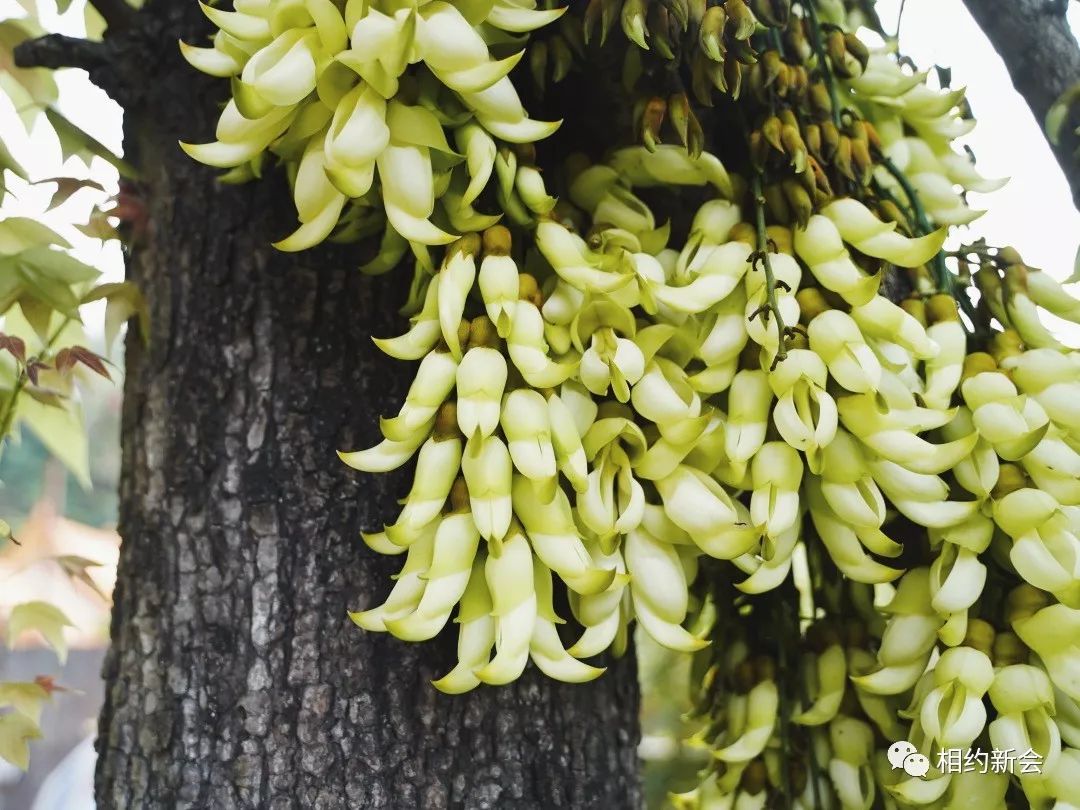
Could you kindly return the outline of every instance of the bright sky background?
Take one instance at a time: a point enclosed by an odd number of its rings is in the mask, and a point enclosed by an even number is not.
[[[117,171],[104,160],[94,158],[89,168],[76,158],[62,164],[59,144],[47,123],[41,118],[28,136],[7,95],[0,91],[0,137],[34,181],[62,175],[94,179],[106,188],[106,193],[84,188],[56,209],[44,214],[56,186],[49,184],[30,186],[7,172],[8,188],[14,194],[4,201],[4,214],[35,217],[62,233],[74,246],[77,257],[103,271],[102,281],[122,281],[124,272],[120,245],[114,241],[106,243],[87,237],[68,225],[74,221],[86,223],[94,206],[117,192]],[[60,94],[58,108],[74,123],[118,154],[122,152],[122,112],[106,94],[90,82],[87,73],[81,70],[62,70],[55,74]],[[42,24],[48,31],[75,36],[85,36],[85,0],[75,0],[65,15],[56,15],[54,0],[37,0]],[[102,340],[105,301],[84,307],[84,320],[89,334],[95,341]],[[15,0],[0,0],[0,19],[23,16],[24,12]]]
[[[1001,190],[989,195],[970,195],[973,207],[990,209],[969,228],[970,241],[984,235],[991,245],[1013,244],[1030,265],[1042,268],[1061,280],[1071,274],[1080,238],[1080,214],[1073,206],[1069,189],[1035,119],[1013,86],[1003,63],[960,0],[906,0],[901,29],[900,49],[924,69],[936,64],[952,68],[953,87],[968,87],[967,96],[979,125],[965,140],[975,152],[979,172],[989,178],[1008,177],[1012,180]],[[885,28],[894,31],[901,0],[878,0],[876,7]],[[1080,31],[1080,4],[1069,3],[1069,21],[1074,32]]]
[[[1031,265],[1042,268],[1061,280],[1071,274],[1080,240],[1080,214],[1073,208],[1069,189],[1026,103],[1013,89],[1005,67],[960,0],[907,0],[902,23],[902,49],[923,69],[938,63],[952,68],[954,86],[968,86],[968,97],[979,125],[966,139],[978,157],[978,168],[985,177],[1012,177],[1006,188],[989,195],[970,195],[973,206],[990,210],[967,230],[960,229],[954,241],[971,241],[983,235],[991,245],[1013,244]],[[78,70],[60,72],[61,108],[75,122],[116,151],[121,147],[121,115],[119,109]],[[0,97],[0,134],[35,179],[57,175],[59,149],[45,126],[26,139],[7,99]],[[77,234],[71,238],[78,245],[81,258],[100,267],[111,280],[123,276],[118,245],[106,246]],[[55,15],[53,0],[38,0],[47,29],[75,35],[82,33],[84,0],[76,0],[63,18]],[[50,186],[19,190],[18,213],[39,216],[51,195]],[[77,211],[88,215],[94,192],[84,191],[45,219],[57,226]],[[96,159],[90,171],[78,166],[72,173],[81,176],[91,175],[111,190],[115,189],[116,173],[107,163]],[[894,30],[901,0],[878,0],[877,9],[886,27]],[[0,18],[21,12],[15,0],[0,0]],[[1069,3],[1069,17],[1074,31],[1080,30],[1080,4]],[[1080,330],[1068,330],[1076,337]]]

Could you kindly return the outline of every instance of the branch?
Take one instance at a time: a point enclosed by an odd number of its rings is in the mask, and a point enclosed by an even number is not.
[[[88,0],[90,6],[97,10],[106,23],[108,29],[113,32],[130,26],[137,12],[128,4],[127,0]]]
[[[964,0],[965,4],[1005,63],[1016,89],[1026,101],[1045,136],[1046,117],[1052,105],[1080,80],[1080,48],[1058,6],[1047,0]],[[1049,144],[1071,187],[1074,204],[1080,210],[1080,159],[1074,153],[1080,141],[1071,131],[1057,146]]]
[[[21,68],[46,68],[50,69],[69,68],[79,68],[91,71],[110,62],[105,44],[85,39],[56,34],[51,34],[25,41],[16,46],[14,52],[16,65]]]

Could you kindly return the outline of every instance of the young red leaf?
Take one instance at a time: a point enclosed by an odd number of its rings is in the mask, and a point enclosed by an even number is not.
[[[27,377],[34,386],[37,386],[39,382],[39,375],[40,371],[50,369],[49,365],[35,358],[31,358],[25,365],[25,372]]]
[[[25,347],[24,341],[20,338],[0,333],[0,351],[7,351],[21,364],[25,364],[26,360]]]
[[[95,353],[82,346],[73,346],[59,351],[54,359],[55,367],[58,372],[65,373],[69,372],[77,365],[81,364],[104,378],[111,380],[111,376],[102,358]]]

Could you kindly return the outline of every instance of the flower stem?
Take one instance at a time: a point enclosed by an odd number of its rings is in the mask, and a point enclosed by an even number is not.
[[[765,275],[767,303],[758,310],[767,324],[770,315],[774,318],[778,336],[778,351],[773,363],[773,368],[787,357],[785,345],[787,331],[779,307],[776,286],[776,281],[771,262],[765,216],[766,201],[762,189],[762,178],[759,172],[753,179],[753,193],[756,211],[756,250],[752,257],[752,261],[755,267],[760,262]]]
[[[29,381],[25,366],[25,364],[16,381],[15,385],[3,411],[3,416],[0,420],[0,449],[1,451],[13,426],[18,399]],[[66,316],[45,343],[40,355],[43,356],[49,352],[61,334],[72,321],[71,316]]]
[[[838,128],[841,124],[841,107],[835,79],[827,59],[821,37],[821,28],[816,9],[816,0],[803,0],[803,6],[807,12],[810,23],[810,32],[813,48],[831,101],[833,122]]]

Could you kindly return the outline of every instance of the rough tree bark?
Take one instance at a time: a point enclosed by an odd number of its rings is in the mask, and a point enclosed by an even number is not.
[[[1065,16],[1068,0],[964,0],[966,6],[1004,61],[1016,89],[1027,103],[1043,132],[1047,114],[1052,106],[1066,91],[1080,83],[1080,48]],[[1072,123],[1059,145],[1049,144],[1070,186],[1075,206],[1080,210],[1080,159],[1076,151],[1080,146],[1080,140],[1071,131],[1080,124],[1080,115],[1072,113]]]
[[[124,415],[120,529],[123,541],[100,728],[96,796],[100,810],[119,808],[632,808],[641,804],[636,762],[637,688],[633,660],[620,661],[601,680],[586,686],[560,686],[531,672],[517,685],[453,698],[440,695],[427,683],[453,665],[453,635],[427,645],[411,645],[351,627],[345,609],[367,607],[384,597],[399,561],[379,558],[363,549],[357,533],[386,522],[407,481],[351,474],[333,452],[375,442],[376,415],[395,410],[410,371],[380,357],[369,337],[401,331],[402,273],[377,281],[359,276],[355,250],[321,250],[288,257],[268,247],[294,224],[285,188],[269,181],[237,188],[216,184],[213,172],[186,159],[175,142],[210,139],[221,84],[201,79],[180,61],[176,39],[196,40],[207,30],[196,3],[153,0],[129,24],[106,39],[107,60],[90,71],[126,108],[127,151],[139,169],[150,223],[128,263],[128,273],[149,299],[152,321],[149,350],[129,337]]]

